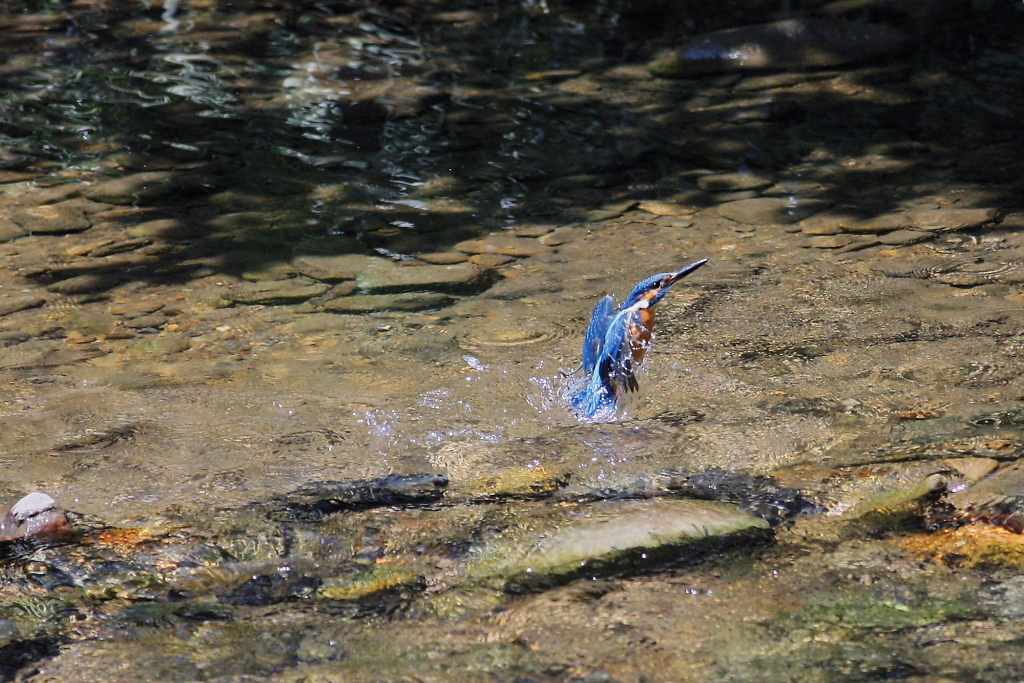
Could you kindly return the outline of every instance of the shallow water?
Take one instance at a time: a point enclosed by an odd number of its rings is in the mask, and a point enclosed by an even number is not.
[[[4,566],[0,610],[0,680],[471,680],[606,681],[751,680],[1008,680],[1019,676],[1020,605],[1015,466],[1021,450],[1024,249],[1018,117],[1024,57],[1018,14],[1006,5],[935,19],[889,12],[886,19],[919,36],[915,51],[885,62],[802,72],[656,80],[642,66],[656,51],[698,31],[775,18],[776,6],[751,3],[684,15],[641,4],[480,6],[81,1],[12,3],[0,14],[4,119],[0,126],[0,501],[44,489],[75,514],[84,536]],[[775,525],[774,536],[740,534],[699,549],[595,559],[594,569],[527,586],[479,559],[546,547],[544,535],[591,533],[609,498],[722,500]],[[639,377],[641,388],[611,421],[583,422],[568,407],[590,309],[607,292],[621,299],[643,277],[709,257],[660,304],[656,342]],[[451,482],[443,503],[334,508],[324,521],[252,513],[306,484],[422,472],[443,473]],[[954,497],[981,480],[995,491],[965,503]],[[982,476],[962,473],[966,457],[994,463]],[[210,590],[181,580],[211,567]],[[939,471],[943,495],[921,483]]]

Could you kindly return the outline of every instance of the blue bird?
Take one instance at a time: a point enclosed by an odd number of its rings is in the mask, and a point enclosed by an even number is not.
[[[582,371],[590,376],[586,386],[571,397],[571,405],[585,420],[613,415],[621,395],[639,389],[635,373],[651,344],[655,316],[653,307],[665,296],[672,285],[708,262],[703,259],[674,272],[662,273],[649,277],[638,284],[617,310],[612,295],[604,296],[595,307],[584,338]]]

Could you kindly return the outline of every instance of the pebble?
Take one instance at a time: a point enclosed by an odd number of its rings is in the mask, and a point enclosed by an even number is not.
[[[889,245],[909,245],[929,239],[933,237],[932,233],[914,230],[903,229],[879,236],[879,243]]]
[[[124,326],[132,329],[159,328],[166,324],[167,318],[162,315],[145,315],[125,320]]]
[[[493,253],[519,257],[526,257],[550,251],[549,247],[536,240],[518,237],[507,233],[493,233],[482,238],[463,241],[455,245],[455,249],[470,254]]]
[[[844,232],[855,233],[880,234],[902,230],[913,230],[935,232],[946,232],[970,229],[998,220],[1000,214],[994,209],[950,208],[941,209],[921,209],[888,213],[868,218],[854,218],[846,217],[838,222]]]
[[[323,303],[322,310],[327,312],[351,314],[357,314],[378,311],[415,311],[439,308],[449,305],[455,300],[451,297],[444,294],[428,292],[392,294],[364,294],[341,297]]]
[[[811,237],[807,241],[807,245],[814,248],[825,249],[838,249],[847,246],[853,242],[855,238],[848,235],[824,235]]]
[[[162,302],[152,301],[147,301],[129,302],[112,306],[108,309],[111,314],[132,317],[151,314],[164,307]]]
[[[555,230],[552,232],[539,238],[538,242],[543,245],[550,247],[557,246],[574,241],[581,238],[587,234],[587,230],[574,226],[565,226]]]
[[[132,345],[129,350],[136,355],[153,356],[163,356],[181,352],[187,350],[190,346],[188,339],[178,334],[168,334],[158,336],[152,335],[145,341]]]
[[[690,215],[694,213],[696,209],[664,201],[652,200],[641,201],[638,205],[639,209],[657,216],[679,216]]]
[[[919,210],[910,212],[913,226],[925,230],[936,232],[945,232],[971,229],[997,221],[1000,213],[995,209],[975,208],[948,208],[943,209]]]
[[[541,225],[529,225],[513,229],[509,232],[519,237],[534,238],[541,237],[555,230],[555,226],[549,225]]]
[[[938,273],[932,275],[931,279],[941,283],[956,287],[962,287],[966,288],[973,287],[989,283],[993,280],[985,274],[957,271],[958,272]]]
[[[437,252],[417,253],[416,258],[426,263],[436,265],[450,265],[467,262],[468,258],[465,253],[456,251],[447,251],[445,252]]]
[[[829,213],[822,213],[799,222],[800,231],[805,235],[812,236],[819,236],[836,235],[842,232],[840,225],[841,219],[833,214]]]
[[[877,237],[872,236],[866,237],[856,237],[846,245],[837,249],[835,253],[847,253],[860,250],[869,247],[874,246],[880,243]]]
[[[67,202],[23,209],[10,214],[9,218],[26,230],[35,234],[61,234],[86,231],[92,226],[92,221],[86,215],[84,210],[79,206],[69,206]]]
[[[24,294],[22,295],[12,295],[0,297],[0,316],[4,316],[19,311],[38,307],[43,305],[46,301],[44,297],[30,294]]]
[[[740,223],[755,225],[779,225],[797,222],[823,209],[827,206],[825,202],[818,200],[795,200],[783,198],[767,197],[760,197],[730,202],[720,205],[717,210],[719,215]]]
[[[111,288],[120,283],[120,277],[116,275],[95,273],[81,275],[51,284],[46,288],[50,291],[65,294],[74,294],[91,292]]]
[[[494,272],[471,263],[448,265],[402,265],[382,259],[375,262],[358,274],[356,281],[360,289],[369,293],[388,293],[424,290],[454,292],[467,292],[484,291],[493,281]]]
[[[751,173],[734,172],[730,173],[700,176],[697,180],[697,184],[700,189],[707,192],[727,192],[764,189],[772,186],[772,182],[761,176]]]
[[[467,259],[470,263],[484,267],[492,268],[507,264],[515,260],[515,258],[511,256],[500,254],[474,254]]]
[[[228,293],[227,298],[238,303],[254,305],[284,305],[301,303],[313,297],[324,294],[330,288],[328,284],[311,280],[302,276],[290,279],[282,280],[267,280],[244,284]]]
[[[756,198],[760,196],[759,192],[751,190],[744,190],[746,191],[723,192],[715,193],[713,200],[719,203],[725,203]]]
[[[114,241],[96,248],[88,252],[88,257],[97,258],[135,250],[150,245],[153,240],[146,238],[135,238],[126,240]]]
[[[37,190],[33,195],[33,199],[36,203],[41,205],[59,202],[76,197],[81,194],[85,186],[75,183],[67,183],[47,188]]]
[[[183,239],[196,236],[201,232],[201,227],[183,220],[168,218],[148,221],[131,226],[125,232],[131,238]]]
[[[295,258],[291,264],[298,273],[320,280],[331,282],[346,280],[354,280],[360,272],[375,264],[390,263],[387,259],[359,254],[341,254],[332,256],[306,255]]]

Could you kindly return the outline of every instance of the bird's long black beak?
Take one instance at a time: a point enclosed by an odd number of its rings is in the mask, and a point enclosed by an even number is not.
[[[682,268],[674,273],[663,283],[662,287],[669,287],[681,279],[699,268],[709,261],[705,258]]]

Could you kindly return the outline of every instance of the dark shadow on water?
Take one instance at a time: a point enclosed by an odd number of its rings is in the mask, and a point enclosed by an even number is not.
[[[503,7],[487,3],[232,2],[195,10],[99,1],[69,5],[35,1],[9,5],[0,16],[0,81],[4,88],[0,170],[48,186],[79,182],[86,197],[123,206],[98,218],[106,227],[169,246],[124,268],[116,258],[36,270],[43,284],[90,272],[117,272],[120,281],[175,282],[215,272],[239,274],[286,262],[296,255],[355,253],[401,256],[448,250],[464,239],[520,224],[575,224],[610,203],[651,198],[711,206],[721,198],[695,189],[697,171],[750,169],[775,179],[801,182],[800,198],[814,198],[870,216],[892,211],[916,191],[951,182],[973,184],[972,202],[1005,210],[1019,209],[1017,146],[1021,123],[996,102],[1004,88],[968,61],[1008,40],[1022,20],[1005,2],[989,10],[923,17],[881,11],[876,18],[903,25],[919,42],[916,51],[872,65],[802,74],[790,87],[745,87],[739,76],[722,75],[682,81],[650,80],[641,66],[656,51],[705,30],[774,20],[779,10],[776,2],[686,5],[612,3],[597,10],[572,2]],[[151,173],[131,191],[103,195],[105,183]],[[843,74],[844,89],[813,87]],[[811,13],[819,3],[805,3],[796,9]]]

